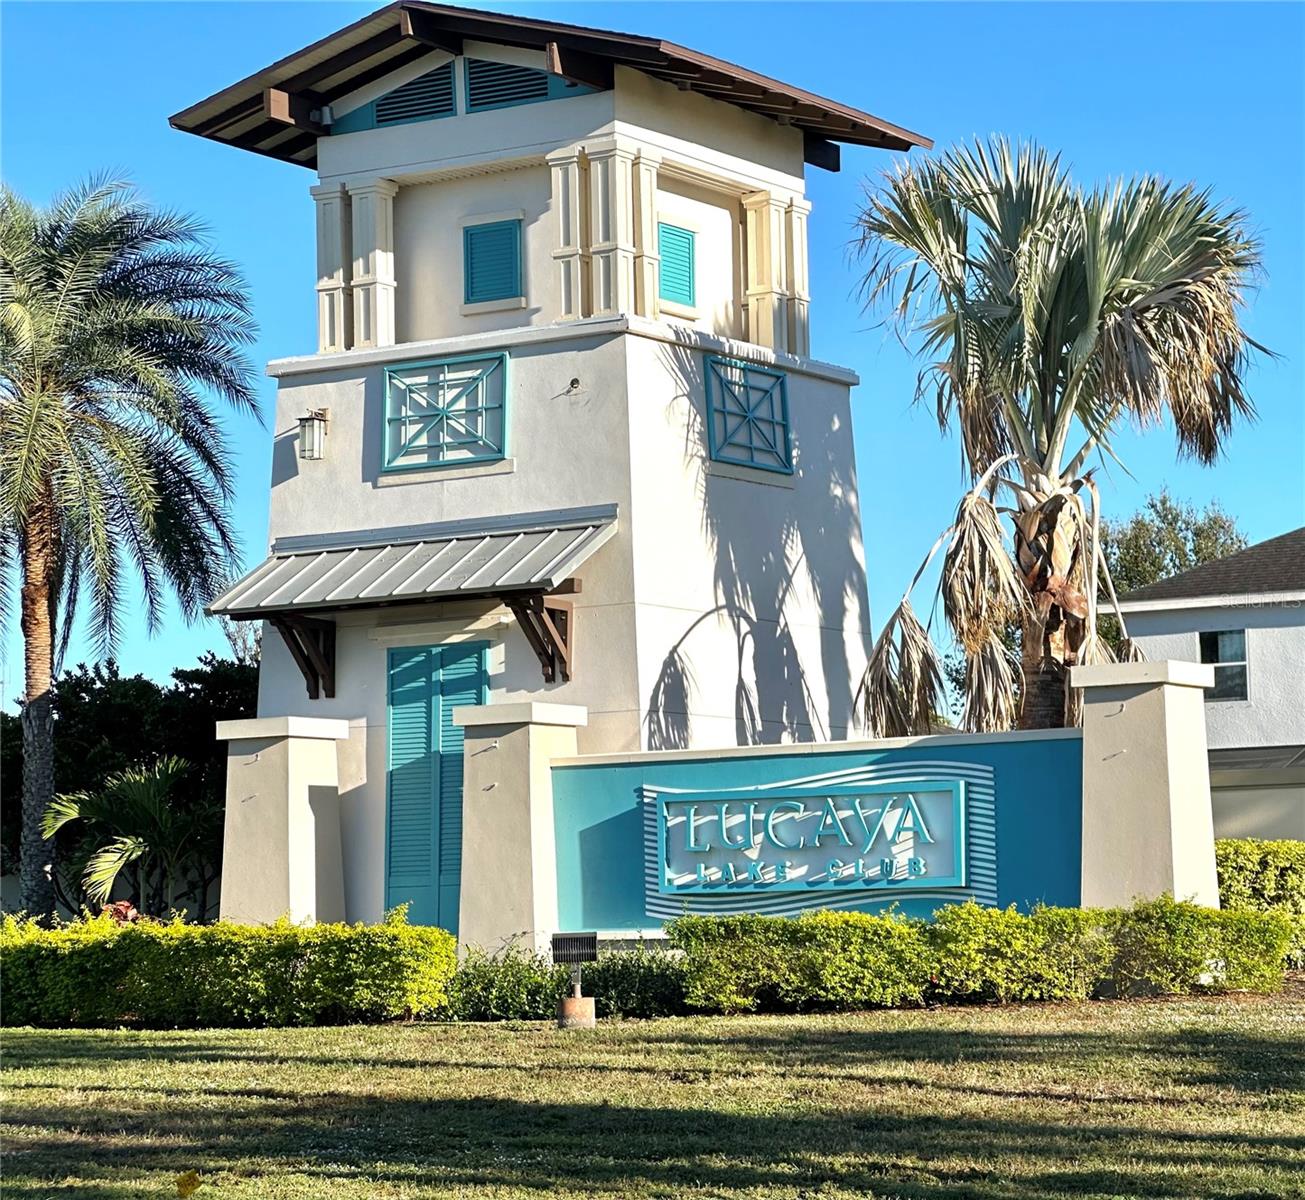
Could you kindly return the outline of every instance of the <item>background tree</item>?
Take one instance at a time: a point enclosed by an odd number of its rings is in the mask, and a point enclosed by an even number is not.
[[[172,756],[189,762],[185,786],[172,790],[169,801],[184,818],[192,809],[222,808],[225,788],[226,748],[214,738],[215,721],[255,716],[257,695],[257,666],[205,653],[194,667],[174,669],[171,684],[161,685],[141,675],[122,676],[113,660],[64,672],[52,686],[52,709],[58,733],[54,749],[55,793],[101,792],[110,776]],[[20,840],[23,760],[19,718],[0,712],[0,855],[6,875],[17,870]],[[58,833],[54,881],[59,904],[73,913],[91,902],[82,884],[87,853],[83,834],[75,827]],[[197,874],[210,888],[221,872],[220,836]],[[188,899],[197,918],[200,914],[197,895]]]
[[[999,139],[898,166],[868,198],[859,219],[868,305],[885,308],[929,360],[920,374],[917,395],[932,399],[940,427],[958,429],[964,467],[973,484],[925,561],[942,552],[941,589],[945,620],[966,658],[963,723],[970,730],[1053,727],[1074,719],[1067,684],[1069,665],[1113,658],[1097,627],[1097,593],[1114,594],[1100,538],[1101,504],[1088,462],[1098,454],[1113,455],[1111,437],[1122,423],[1173,425],[1180,453],[1212,463],[1237,418],[1253,413],[1242,379],[1254,344],[1239,324],[1244,290],[1260,266],[1260,251],[1240,211],[1217,205],[1208,192],[1146,176],[1087,191],[1075,185],[1058,158],[1031,144],[1016,149]],[[938,655],[909,602],[923,565],[874,645],[861,691],[865,723],[874,735],[924,732],[944,686]],[[1016,676],[1003,633],[1013,621],[1020,625],[1020,678]]]
[[[243,284],[235,268],[206,249],[193,219],[150,208],[122,183],[91,182],[40,210],[6,188],[0,190],[0,553],[18,566],[26,677],[22,711],[24,754],[21,866],[23,905],[36,914],[54,910],[50,844],[41,833],[41,820],[54,792],[52,680],[84,593],[90,601],[90,628],[100,650],[112,650],[125,606],[143,612],[151,632],[159,630],[168,593],[176,597],[184,618],[193,619],[236,567],[236,547],[226,511],[231,479],[217,402],[255,412],[251,367],[241,348],[254,336]],[[144,591],[140,604],[124,577],[134,570]]]

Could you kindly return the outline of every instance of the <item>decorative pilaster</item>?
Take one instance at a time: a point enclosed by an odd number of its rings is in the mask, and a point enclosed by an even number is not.
[[[657,235],[656,198],[660,158],[642,148],[636,155],[633,165],[633,184],[635,259],[634,297],[635,313],[650,318],[658,317],[659,275],[660,260]]]
[[[790,200],[787,212],[787,246],[789,281],[792,293],[789,305],[789,352],[805,357],[810,354],[810,335],[809,318],[810,296],[808,243],[808,218],[811,208],[810,202],[800,198]]]
[[[353,347],[362,348],[394,345],[396,340],[394,255],[393,250],[393,201],[399,186],[390,179],[377,179],[370,182],[349,187],[352,221],[352,252]]]
[[[789,309],[790,291],[788,275],[787,232],[787,201],[766,191],[748,193],[743,198],[746,222],[747,258],[747,281],[746,300],[750,341],[782,351],[789,349]]]
[[[316,205],[317,229],[317,294],[319,353],[339,352],[348,349],[351,335],[351,306],[346,268],[350,257],[350,209],[348,195],[343,183],[317,185],[310,189]]]
[[[586,146],[589,179],[590,267],[592,316],[609,316],[633,312],[635,247],[633,166],[635,154],[632,148],[611,139]]]
[[[589,256],[585,253],[584,172],[578,145],[548,154],[547,159],[552,171],[552,204],[558,220],[557,244],[552,253],[558,271],[560,300],[560,320],[578,320],[586,314],[586,270]]]

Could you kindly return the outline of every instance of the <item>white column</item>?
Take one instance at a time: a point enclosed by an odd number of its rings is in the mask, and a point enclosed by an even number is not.
[[[464,946],[480,946],[492,953],[518,937],[535,950],[545,950],[558,927],[557,882],[551,760],[576,754],[576,728],[587,724],[587,709],[581,706],[529,702],[454,708],[453,721],[464,728],[463,835],[458,939]]]
[[[310,189],[316,204],[317,228],[318,312],[319,352],[326,353],[348,350],[351,333],[351,305],[346,271],[350,257],[350,216],[348,195],[343,183],[317,185]]]
[[[1178,661],[1073,666],[1070,685],[1083,690],[1081,906],[1116,907],[1165,894],[1217,908],[1219,903],[1214,851],[1203,692],[1214,683],[1213,667]]]
[[[792,294],[789,304],[789,352],[806,357],[810,353],[810,337],[809,318],[810,296],[808,243],[808,219],[811,208],[810,202],[801,198],[795,198],[790,201],[787,211],[787,251],[789,280]]]
[[[746,223],[747,257],[747,278],[746,301],[749,325],[749,339],[754,343],[783,351],[789,348],[789,312],[790,290],[788,276],[787,231],[787,200],[765,191],[746,194],[743,198]]]
[[[633,312],[635,246],[634,242],[633,169],[635,154],[632,148],[610,139],[586,146],[589,180],[590,268],[592,316],[608,316]]]
[[[633,184],[635,258],[634,302],[635,312],[639,315],[655,319],[658,315],[659,273],[660,260],[658,251],[656,198],[660,157],[642,149],[636,155],[633,166]]]
[[[558,219],[557,240],[552,256],[557,266],[561,300],[560,320],[578,320],[587,314],[587,270],[584,173],[579,146],[571,146],[548,155],[547,159],[552,171],[552,203]]]
[[[399,186],[391,180],[378,179],[349,187],[352,219],[352,264],[353,342],[355,348],[390,346],[396,342],[395,311],[395,280],[393,242],[393,201]]]
[[[296,923],[345,920],[337,745],[352,736],[348,720],[295,717],[281,717],[217,722],[216,738],[228,741],[225,816],[220,918],[230,921],[268,923],[286,916]]]

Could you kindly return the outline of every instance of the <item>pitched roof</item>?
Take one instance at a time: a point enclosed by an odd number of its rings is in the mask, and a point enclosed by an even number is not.
[[[854,108],[661,39],[411,0],[399,0],[170,117],[172,127],[310,168],[316,166],[317,138],[326,131],[314,115],[318,109],[438,49],[458,55],[465,39],[545,51],[552,72],[591,86],[609,86],[614,65],[625,65],[678,86],[797,127],[806,137],[808,161],[836,168],[836,148],[827,143],[845,142],[901,151],[933,145],[929,139]]]
[[[326,540],[313,537],[278,539],[268,558],[208,606],[209,613],[248,619],[276,614],[535,592],[549,592],[569,577],[616,532],[616,506],[595,509],[449,522],[405,529],[348,533]]]
[[[1224,596],[1261,595],[1280,593],[1305,592],[1305,526],[1227,556],[1135,590],[1120,599],[1125,610],[1135,602],[1182,601]]]

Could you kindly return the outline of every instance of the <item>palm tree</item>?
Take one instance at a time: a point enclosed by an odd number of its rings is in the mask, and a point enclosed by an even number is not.
[[[187,619],[196,617],[234,566],[235,545],[225,509],[232,480],[213,395],[241,411],[256,412],[251,367],[241,348],[254,334],[239,272],[202,246],[199,226],[188,217],[152,209],[124,184],[92,181],[41,209],[0,187],[0,548],[6,579],[12,562],[19,566],[21,623],[25,648],[23,827],[21,861],[22,903],[33,914],[53,911],[52,846],[42,835],[41,820],[53,794],[51,682],[83,593],[89,597],[91,628],[101,650],[113,650],[125,608],[142,608],[151,633],[158,631],[169,592]],[[124,576],[134,570],[143,585],[143,604],[127,592]]]
[[[82,887],[92,904],[107,904],[121,874],[131,867],[135,905],[145,915],[164,916],[183,898],[197,896],[197,919],[204,920],[208,889],[221,842],[223,807],[212,802],[184,803],[178,793],[193,768],[181,758],[164,757],[151,767],[136,767],[110,776],[99,791],[60,795],[53,799],[42,820],[42,833],[49,840],[67,825],[80,821],[88,827],[88,840],[82,868]]]
[[[1238,322],[1244,291],[1260,268],[1260,248],[1241,211],[1219,206],[1208,192],[1146,176],[1087,191],[1074,184],[1059,159],[1039,147],[997,139],[896,168],[867,199],[858,219],[867,304],[884,309],[930,360],[920,373],[916,397],[931,400],[941,427],[958,429],[964,468],[972,484],[874,646],[861,693],[864,721],[877,737],[922,732],[939,707],[942,682],[936,653],[909,600],[931,557],[942,551],[941,590],[945,617],[966,658],[964,725],[972,730],[1055,727],[1075,719],[1066,668],[1112,656],[1097,632],[1098,594],[1114,599],[1100,539],[1100,498],[1089,460],[1112,455],[1111,436],[1124,423],[1173,425],[1179,453],[1214,462],[1236,418],[1254,415],[1243,381],[1253,343]],[[1022,702],[1007,642],[1012,623],[1019,629]]]

